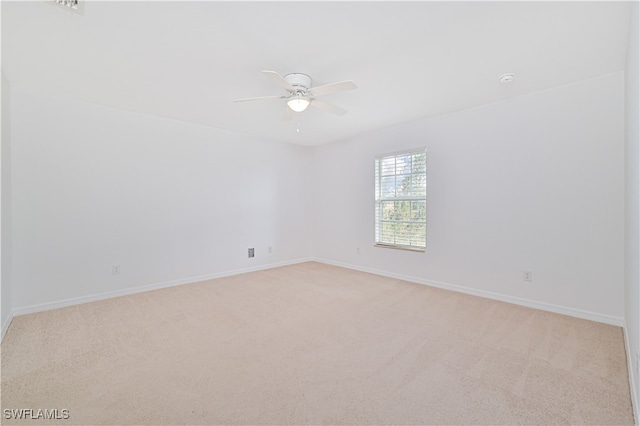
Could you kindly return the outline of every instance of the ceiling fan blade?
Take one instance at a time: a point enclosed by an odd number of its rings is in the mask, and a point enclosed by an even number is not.
[[[294,113],[286,104],[285,106],[285,110],[283,116],[283,121],[291,121],[293,117]]]
[[[279,74],[275,71],[263,70],[262,73],[269,78],[282,87],[291,92],[295,92],[296,89]]]
[[[314,96],[319,96],[340,91],[349,90],[357,89],[357,85],[353,81],[349,80],[347,81],[338,82],[316,87],[312,87],[310,90]]]
[[[276,95],[272,96],[257,97],[237,99],[233,100],[233,102],[240,102],[251,101],[260,100],[277,99],[281,99],[285,97],[283,96]]]
[[[335,114],[341,116],[345,115],[348,111],[346,109],[339,107],[335,105],[322,100],[316,99],[311,100],[311,105],[328,112],[334,113]]]

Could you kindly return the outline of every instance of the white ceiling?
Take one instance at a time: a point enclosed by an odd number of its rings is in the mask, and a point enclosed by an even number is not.
[[[606,2],[148,2],[87,2],[82,16],[45,2],[2,2],[2,67],[13,88],[60,96],[303,145],[316,145],[340,140],[353,135],[433,115],[468,108],[512,96],[594,77],[624,69],[631,4]],[[359,86],[357,90],[328,95],[322,98],[350,110],[343,118],[311,107],[289,122],[283,121],[284,100],[232,103],[238,98],[286,93],[260,73],[264,69],[285,73],[300,72],[311,75],[315,86],[350,79]],[[508,72],[516,73],[515,82],[501,86],[497,77]]]

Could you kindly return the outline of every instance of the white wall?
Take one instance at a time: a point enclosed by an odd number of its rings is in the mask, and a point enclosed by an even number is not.
[[[1,159],[1,220],[0,233],[1,237],[0,254],[1,269],[0,276],[0,338],[4,336],[11,318],[12,304],[11,265],[11,219],[12,215],[11,198],[11,87],[3,71],[1,75],[1,106],[2,118],[1,149],[0,153]]]
[[[284,143],[259,140],[205,127],[78,102],[12,90],[13,148],[13,306],[19,311],[40,304],[166,282],[291,261],[310,256],[307,216],[309,197],[307,176],[310,160],[309,149]],[[256,247],[256,257],[248,260],[247,247]],[[120,265],[120,275],[112,275],[112,265]],[[273,254],[266,252],[271,245]]]
[[[637,355],[640,350],[640,142],[639,129],[640,123],[638,119],[640,114],[639,103],[640,91],[638,81],[640,73],[639,66],[639,19],[640,21],[638,2],[632,4],[632,11],[628,50],[625,73],[625,330],[629,352],[628,357],[631,374],[631,382],[634,387],[634,403],[636,411],[636,422],[640,421],[637,417],[638,409],[638,395],[640,395],[640,380],[638,376]]]
[[[452,285],[464,286],[483,293],[524,299],[542,304],[559,306],[596,319],[622,324],[624,304],[623,272],[624,246],[624,132],[624,73],[618,72],[589,80],[362,135],[343,142],[318,147],[314,153],[316,182],[314,193],[316,212],[313,238],[316,256],[330,261]],[[426,145],[428,158],[428,232],[426,253],[419,253],[373,247],[373,159],[377,155]],[[533,271],[533,282],[525,285],[521,276],[525,269]]]
[[[17,90],[12,90],[13,308],[18,310],[73,298],[293,261],[311,256],[360,267],[562,307],[606,321],[622,323],[624,304],[624,134],[624,73],[618,73],[355,137],[349,140],[312,149],[282,143],[263,141],[209,128]],[[373,247],[373,158],[379,154],[421,146],[428,147],[428,250],[422,254]],[[522,270],[533,270],[533,284],[523,284]],[[257,258],[248,260],[246,248],[255,246]],[[112,275],[111,265],[120,265],[121,275]]]

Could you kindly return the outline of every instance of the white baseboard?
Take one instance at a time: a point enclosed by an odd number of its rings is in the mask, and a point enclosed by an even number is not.
[[[13,310],[9,315],[5,322],[2,325],[0,333],[0,343],[2,342],[11,323],[13,319],[14,315]]]
[[[274,268],[312,261],[312,258],[301,258],[296,260],[267,264],[254,267],[228,271],[157,283],[105,292],[39,304],[16,308],[12,312],[12,317],[15,316],[39,312],[71,306],[80,304],[117,297],[181,285],[194,283],[208,280]],[[3,327],[3,336],[5,331]]]
[[[629,382],[631,399],[633,412],[636,425],[640,424],[640,417],[638,395],[636,385],[636,377],[633,372],[634,368],[636,364],[635,357],[631,348],[626,325],[623,327],[624,341],[627,359]]]
[[[308,257],[282,262],[268,264],[247,268],[157,283],[95,294],[73,298],[16,308],[11,313],[11,317],[2,327],[2,336],[6,333],[11,319],[15,316],[55,309],[95,301],[134,294],[169,287],[187,284],[251,272],[312,261],[318,262],[402,280],[491,299],[575,317],[623,327],[624,323],[623,318],[605,315],[577,309],[529,300],[442,282],[435,281],[344,263],[321,258]]]
[[[344,263],[321,258],[314,258],[313,260],[318,262],[374,274],[439,288],[458,292],[505,302],[550,312],[556,313],[621,327],[625,324],[623,318],[586,311],[573,308],[555,305],[491,292],[458,285],[435,281],[364,267]]]

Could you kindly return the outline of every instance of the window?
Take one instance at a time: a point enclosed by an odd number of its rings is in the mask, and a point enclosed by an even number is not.
[[[426,149],[384,156],[375,159],[375,244],[379,246],[424,251],[426,244]]]

